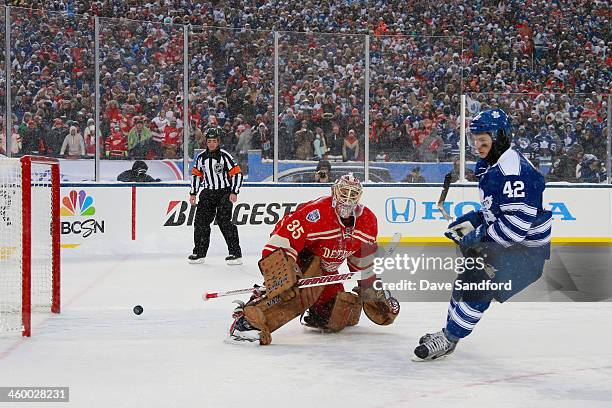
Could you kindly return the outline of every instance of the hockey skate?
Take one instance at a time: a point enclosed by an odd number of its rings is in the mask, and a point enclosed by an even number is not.
[[[241,301],[235,301],[238,305],[232,315],[234,319],[229,331],[229,336],[226,342],[235,344],[246,343],[252,343],[259,344],[260,338],[260,330],[251,325],[246,319],[244,315],[244,309],[245,303]]]
[[[242,260],[241,256],[235,255],[230,255],[225,258],[225,260],[227,265],[242,265]]]
[[[301,324],[311,329],[325,333],[331,331],[327,328],[327,324],[329,320],[329,312],[326,310],[329,308],[319,308],[324,310],[320,311],[312,307],[305,311],[302,315],[300,319]]]
[[[201,255],[194,253],[188,256],[188,262],[191,264],[200,264],[205,262],[206,255]]]
[[[427,333],[420,338],[419,341],[419,345],[420,345],[426,342],[435,337],[442,335],[444,333],[441,331],[437,332],[431,333]]]
[[[434,333],[429,333],[421,337],[419,341],[420,345],[414,349],[415,361],[428,361],[435,360],[441,357],[449,355],[456,349],[457,341],[450,340],[443,331],[444,330]]]

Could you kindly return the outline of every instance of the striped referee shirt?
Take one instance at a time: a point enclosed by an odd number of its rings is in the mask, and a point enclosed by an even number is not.
[[[238,194],[242,184],[243,178],[241,170],[232,157],[226,150],[220,148],[212,152],[207,149],[198,155],[192,169],[191,195],[196,195],[200,189],[217,190],[230,188],[232,193]]]

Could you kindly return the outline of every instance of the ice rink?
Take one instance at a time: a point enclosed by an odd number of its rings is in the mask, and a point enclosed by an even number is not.
[[[393,326],[377,327],[363,316],[360,325],[335,334],[323,334],[304,329],[296,320],[273,334],[273,344],[265,347],[224,344],[231,318],[233,298],[223,298],[205,303],[201,301],[201,292],[247,287],[259,280],[256,254],[249,255],[242,266],[226,268],[221,255],[209,257],[205,265],[187,265],[184,256],[123,256],[94,262],[65,257],[63,262],[61,315],[35,315],[31,338],[0,336],[0,386],[70,386],[70,403],[47,406],[98,407],[308,407],[481,407],[612,407],[611,303],[525,303],[493,304],[473,334],[449,358],[431,363],[411,362],[412,351],[423,333],[439,329],[446,316],[446,303],[402,303],[402,312]],[[135,316],[131,308],[138,303],[144,307],[144,314]],[[13,405],[0,402],[1,408]]]

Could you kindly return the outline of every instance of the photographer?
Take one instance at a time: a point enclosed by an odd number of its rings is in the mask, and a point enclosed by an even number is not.
[[[314,178],[314,182],[323,183],[332,183],[331,176],[331,165],[329,161],[325,160],[322,160],[318,162]]]
[[[601,183],[606,181],[606,170],[602,165],[600,160],[594,155],[590,154],[585,154],[583,159],[579,166],[577,173],[579,182],[590,183]]]
[[[118,175],[117,181],[126,182],[158,182],[162,180],[158,179],[155,179],[146,173],[148,169],[147,165],[143,160],[138,160],[134,162],[131,170],[127,170]]]

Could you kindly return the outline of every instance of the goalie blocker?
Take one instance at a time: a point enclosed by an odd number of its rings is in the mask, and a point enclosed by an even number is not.
[[[313,255],[310,260],[303,262],[304,270],[300,270],[296,262],[282,250],[278,249],[260,261],[259,265],[268,292],[263,294],[256,293],[247,304],[239,306],[234,316],[236,320],[229,331],[232,340],[246,340],[241,337],[240,328],[249,327],[251,332],[259,330],[259,343],[263,345],[270,344],[272,340],[271,333],[295,318],[302,315],[313,306],[323,291],[324,287],[299,288],[295,286],[299,279],[319,276],[322,274],[320,258]],[[392,323],[399,312],[399,303],[386,292],[369,288],[357,287],[354,293],[340,291],[326,304],[324,313],[312,311],[303,318],[305,324],[329,331],[338,332],[349,326],[358,324],[362,309],[370,320],[379,325],[387,325]],[[249,342],[258,339],[250,333]],[[246,320],[246,325],[240,319]]]

